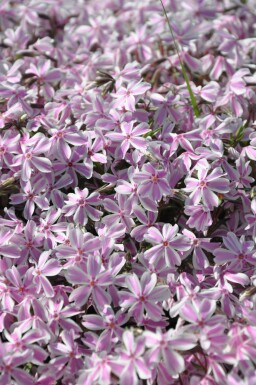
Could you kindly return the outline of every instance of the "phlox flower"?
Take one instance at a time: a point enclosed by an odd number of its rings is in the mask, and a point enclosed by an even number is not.
[[[86,259],[90,253],[95,252],[93,251],[99,250],[100,242],[98,238],[93,236],[89,233],[84,233],[78,228],[73,228],[70,224],[67,230],[67,237],[64,242],[56,247],[56,254],[57,258],[66,260],[64,267],[74,264],[79,264]]]
[[[100,384],[111,385],[111,359],[112,357],[106,353],[106,350],[101,352],[93,353],[90,357],[86,355],[86,369],[81,370],[81,374],[78,379],[77,385],[90,385],[96,381]]]
[[[137,82],[132,82],[128,83],[127,88],[120,86],[120,87],[114,95],[113,93],[113,97],[117,99],[112,106],[119,109],[125,108],[128,111],[135,111],[135,107],[137,96],[145,94],[151,87],[151,85],[145,82],[141,81]]]
[[[55,223],[59,219],[61,214],[61,210],[53,207],[49,207],[51,208],[46,212],[46,214],[41,216],[40,221],[39,229],[39,233],[45,240],[44,244],[50,249],[51,249],[55,248],[57,241],[57,236],[59,232],[64,231],[66,230],[67,226],[68,226],[66,222],[59,222]]]
[[[85,145],[86,140],[82,133],[78,131],[75,127],[63,127],[58,128],[52,128],[48,131],[51,136],[50,141],[51,144],[50,151],[51,154],[56,154],[56,153],[60,156],[67,158],[70,158],[71,154],[71,149],[69,144],[71,144],[75,146],[78,146]]]
[[[149,272],[145,272],[142,276],[140,280],[136,274],[131,275],[126,278],[126,284],[130,292],[126,291],[120,291],[119,295],[120,299],[120,306],[123,308],[129,308],[129,313],[135,318],[137,322],[141,322],[145,311],[149,315],[151,319],[156,320],[160,320],[162,311],[158,303],[164,300],[169,298],[170,294],[169,290],[167,285],[157,285],[157,278],[156,274],[150,274]]]
[[[110,304],[111,298],[109,294],[104,290],[113,282],[112,273],[110,270],[102,270],[102,265],[101,260],[99,256],[90,256],[87,261],[86,265],[84,267],[86,271],[82,270],[82,267],[74,266],[69,267],[66,273],[66,277],[69,282],[73,284],[79,285],[79,287],[74,289],[69,298],[71,302],[74,301],[77,306],[83,306],[87,301],[91,294],[93,302],[97,309],[102,309],[106,304]]]
[[[10,267],[12,268],[7,269],[5,275],[9,282],[9,292],[14,300],[19,303],[23,301],[27,295],[34,295],[34,285],[32,271],[33,268],[28,269],[25,273],[26,274],[22,275],[22,269],[14,266]]]
[[[15,133],[15,131],[9,130],[5,131],[3,135],[0,135],[0,167],[7,166],[11,165],[13,162],[14,154],[17,154],[19,151],[19,144],[20,134]]]
[[[192,177],[188,177],[185,179],[186,187],[184,190],[187,192],[191,192],[187,201],[188,205],[196,205],[202,200],[204,205],[211,210],[219,205],[219,200],[216,192],[219,193],[224,194],[229,192],[229,183],[228,179],[222,177],[226,176],[224,174],[221,168],[217,167],[208,175],[209,168],[209,164],[206,160],[197,165],[198,175],[198,179]]]
[[[106,133],[106,137],[110,138],[112,142],[120,142],[120,148],[122,153],[123,159],[130,147],[132,147],[141,150],[145,150],[147,145],[147,139],[140,137],[150,131],[148,124],[144,123],[140,123],[140,124],[134,127],[134,121],[129,122],[123,122],[120,126],[121,132],[116,132]]]
[[[11,230],[8,230],[1,226],[0,229],[0,254],[5,257],[12,258],[19,258],[20,256],[21,251],[19,247],[13,242],[10,240],[12,239],[14,235]]]
[[[120,381],[120,385],[139,385],[139,379],[147,379],[151,378],[151,371],[148,366],[144,356],[145,348],[145,341],[143,336],[140,336],[135,339],[134,335],[132,330],[125,330],[122,338],[124,347],[119,349],[118,353],[118,357],[112,361],[112,369],[115,374],[119,377]]]
[[[38,82],[42,84],[42,89],[45,96],[49,99],[53,97],[55,92],[53,86],[50,84],[60,80],[62,75],[60,70],[55,68],[51,70],[51,61],[49,60],[45,60],[47,61],[40,60],[37,65],[30,63],[30,67],[26,70],[26,73],[29,74],[34,75],[37,79]]]
[[[17,167],[18,165],[21,169],[21,177],[23,181],[29,181],[33,170],[37,170],[41,173],[48,173],[52,171],[52,163],[47,157],[39,155],[46,153],[50,149],[50,144],[49,140],[44,136],[37,133],[33,138],[27,140],[25,144],[21,142],[21,155],[16,155],[13,159],[12,167]]]
[[[41,365],[46,358],[48,357],[48,353],[41,347],[36,344],[36,342],[41,341],[48,342],[48,335],[43,332],[44,331],[38,330],[29,330],[24,335],[21,327],[17,327],[11,334],[6,330],[4,332],[5,337],[7,340],[6,346],[14,353],[20,353],[24,352],[29,351],[33,352],[33,356],[31,360],[34,364]]]
[[[146,346],[150,349],[147,353],[147,357],[151,366],[155,366],[159,367],[160,372],[165,371],[169,374],[169,376],[177,377],[179,373],[183,372],[185,368],[185,362],[183,356],[177,351],[185,351],[191,349],[196,346],[197,340],[196,336],[192,334],[184,333],[178,333],[171,330],[163,334],[158,328],[156,332],[146,331],[144,333]]]
[[[26,202],[24,209],[24,217],[27,219],[31,219],[35,209],[36,205],[42,210],[48,209],[49,203],[45,195],[47,186],[47,180],[39,175],[39,178],[35,178],[26,182],[21,181],[22,193],[12,194],[11,199],[11,204],[18,204]]]
[[[147,215],[140,206],[136,206],[133,211],[136,216],[136,218],[140,221],[141,225],[137,225],[131,232],[131,236],[135,238],[137,242],[141,242],[149,228],[153,226],[157,219],[157,213],[149,211],[148,210]]]
[[[50,281],[45,277],[49,276],[53,276],[57,275],[61,271],[61,267],[56,259],[51,258],[50,260],[49,258],[51,254],[51,251],[44,251],[39,258],[38,262],[35,267],[33,273],[34,277],[34,281],[37,286],[37,293],[39,293],[42,289],[46,296],[49,297],[53,297],[54,295],[54,290]]]
[[[11,384],[15,379],[16,384],[23,385],[34,385],[34,378],[28,373],[24,370],[19,367],[31,361],[32,356],[33,358],[33,352],[28,350],[20,352],[13,353],[6,343],[0,342],[0,384]]]
[[[245,228],[245,230],[252,229],[252,231],[254,242],[256,241],[256,199],[254,198],[251,203],[251,213],[247,214],[245,217],[247,224],[247,225]]]
[[[155,263],[159,258],[163,257],[167,266],[173,266],[181,264],[181,256],[180,252],[183,252],[189,250],[191,246],[191,241],[186,237],[178,233],[179,229],[177,225],[164,224],[163,228],[161,233],[156,227],[150,227],[145,236],[144,234],[144,239],[155,246],[151,247],[150,249],[146,250],[144,254],[146,258],[150,260],[151,263]]]
[[[201,204],[197,204],[199,205],[186,205],[184,211],[187,216],[189,216],[187,223],[190,228],[194,228],[198,231],[202,231],[204,232],[211,226],[213,222],[210,210],[209,208]]]
[[[89,191],[86,187],[81,191],[77,186],[75,189],[75,193],[69,193],[68,198],[65,202],[63,209],[63,211],[67,217],[73,215],[73,218],[76,223],[82,225],[86,225],[88,221],[88,217],[94,221],[99,221],[101,216],[102,216],[102,212],[96,209],[92,206],[98,205],[100,201],[100,197],[99,193],[95,192],[89,195]]]
[[[89,314],[83,317],[83,321],[82,323],[85,328],[91,330],[95,331],[99,330],[103,330],[99,338],[98,343],[98,347],[100,346],[102,350],[108,349],[111,345],[111,339],[115,342],[122,339],[123,330],[122,325],[126,324],[131,317],[122,310],[120,310],[115,314],[111,306],[106,305],[102,311],[100,315],[93,315]]]
[[[125,226],[126,230],[126,232],[130,232],[132,227],[134,226],[134,222],[132,212],[132,208],[129,200],[126,195],[117,194],[117,203],[113,200],[109,198],[105,198],[103,203],[104,205],[105,210],[111,212],[111,214],[106,215],[102,220],[103,223],[109,226],[114,222],[117,223],[121,223]]]
[[[216,310],[216,302],[213,300],[208,300],[207,298],[203,298],[203,299],[185,302],[179,312],[181,317],[191,324],[188,328],[191,332],[199,332],[200,329],[206,327],[204,326],[212,325],[225,322],[226,318],[224,315],[217,315],[213,316]]]
[[[95,139],[93,134],[91,134],[86,136],[87,141],[86,144],[85,153],[83,161],[84,167],[85,169],[84,174],[88,179],[92,177],[93,171],[93,166],[94,162],[97,162],[102,164],[106,164],[107,162],[107,157],[105,154],[105,150],[103,149],[104,145],[104,143],[100,135],[96,135]],[[94,139],[94,141],[91,140]]]
[[[81,312],[79,308],[71,304],[66,306],[64,304],[64,300],[62,299],[55,301],[49,298],[48,302],[47,307],[49,318],[49,326],[52,331],[55,335],[59,333],[60,328],[67,331],[73,331],[77,333],[81,333],[81,329],[74,320],[70,319]]]
[[[77,173],[87,178],[91,178],[91,172],[88,172],[88,169],[82,161],[84,159],[84,155],[85,151],[82,147],[78,148],[74,147],[70,152],[69,157],[63,152],[58,154],[57,158],[53,164],[53,169],[56,176],[62,174],[62,177],[70,178],[70,185],[73,187],[77,186],[78,182],[78,178]]]
[[[41,255],[40,246],[42,246],[43,241],[43,237],[38,230],[38,228],[35,222],[31,220],[26,222],[28,223],[25,225],[24,229],[24,235],[22,239],[20,239],[20,244],[22,248],[21,253],[21,257],[26,259],[29,255],[30,256],[36,261],[38,260],[40,253]]]
[[[252,265],[256,265],[256,258],[254,255],[254,242],[245,240],[244,235],[240,239],[232,232],[228,232],[226,237],[223,237],[223,243],[226,248],[218,248],[213,251],[215,258],[215,263],[218,265],[222,265],[226,263],[230,263],[229,265],[230,269],[235,269],[235,271],[240,271],[241,268],[247,264]]]
[[[76,337],[74,332],[71,328],[71,330],[65,330],[60,333],[61,342],[56,342],[49,345],[49,349],[54,357],[50,363],[54,369],[55,367],[57,371],[56,375],[63,374],[64,366],[73,372],[73,373],[77,371],[81,368],[83,363],[82,358],[82,352],[77,342],[75,341]]]
[[[192,245],[191,243],[191,247],[193,250],[193,254],[192,256],[193,260],[193,265],[195,269],[201,269],[203,270],[209,266],[209,261],[204,251],[203,250],[209,251],[210,252],[215,251],[216,247],[220,245],[220,243],[214,242],[210,242],[212,238],[197,238],[191,231],[184,229],[183,234],[190,239],[191,239]]]
[[[163,195],[168,195],[172,192],[167,178],[167,174],[165,170],[157,169],[150,163],[146,163],[142,168],[141,171],[136,171],[133,178],[134,182],[138,184],[138,188],[137,189],[139,196],[146,197],[144,196],[150,197],[154,200],[159,201]]]

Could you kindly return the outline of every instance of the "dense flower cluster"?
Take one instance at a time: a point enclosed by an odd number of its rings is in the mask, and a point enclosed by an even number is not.
[[[256,17],[254,0],[163,0],[172,29],[171,34],[160,0],[104,0],[99,2],[83,0],[2,0],[0,6],[0,352],[0,385],[256,385],[256,143]],[[199,112],[195,115],[189,90],[183,76],[185,68]]]

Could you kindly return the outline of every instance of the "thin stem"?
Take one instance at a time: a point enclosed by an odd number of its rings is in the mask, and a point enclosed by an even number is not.
[[[200,113],[196,98],[192,90],[186,70],[182,59],[180,54],[180,50],[175,38],[174,34],[173,29],[167,15],[167,13],[163,3],[162,0],[160,0],[169,29],[170,30],[174,45],[176,51],[178,56],[179,61],[181,66],[182,72],[189,94],[191,102],[194,112],[195,116],[198,117],[200,116]]]

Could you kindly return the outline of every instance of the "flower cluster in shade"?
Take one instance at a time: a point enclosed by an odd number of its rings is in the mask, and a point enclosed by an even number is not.
[[[99,2],[88,0],[3,0],[0,5],[0,336],[0,385],[256,385],[256,111],[256,17],[254,0],[163,0],[173,31],[169,29],[160,0],[104,0]],[[179,60],[183,61],[201,115],[195,117]]]

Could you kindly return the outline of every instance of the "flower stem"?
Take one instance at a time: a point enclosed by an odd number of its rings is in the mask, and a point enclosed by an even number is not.
[[[188,90],[191,102],[195,116],[198,117],[200,116],[200,113],[196,98],[194,94],[190,85],[189,78],[187,73],[182,59],[180,54],[180,50],[175,38],[174,34],[173,29],[167,15],[167,13],[163,3],[162,0],[160,0],[168,26],[172,36],[174,44],[175,49],[177,53],[178,57],[181,67],[183,76]]]

